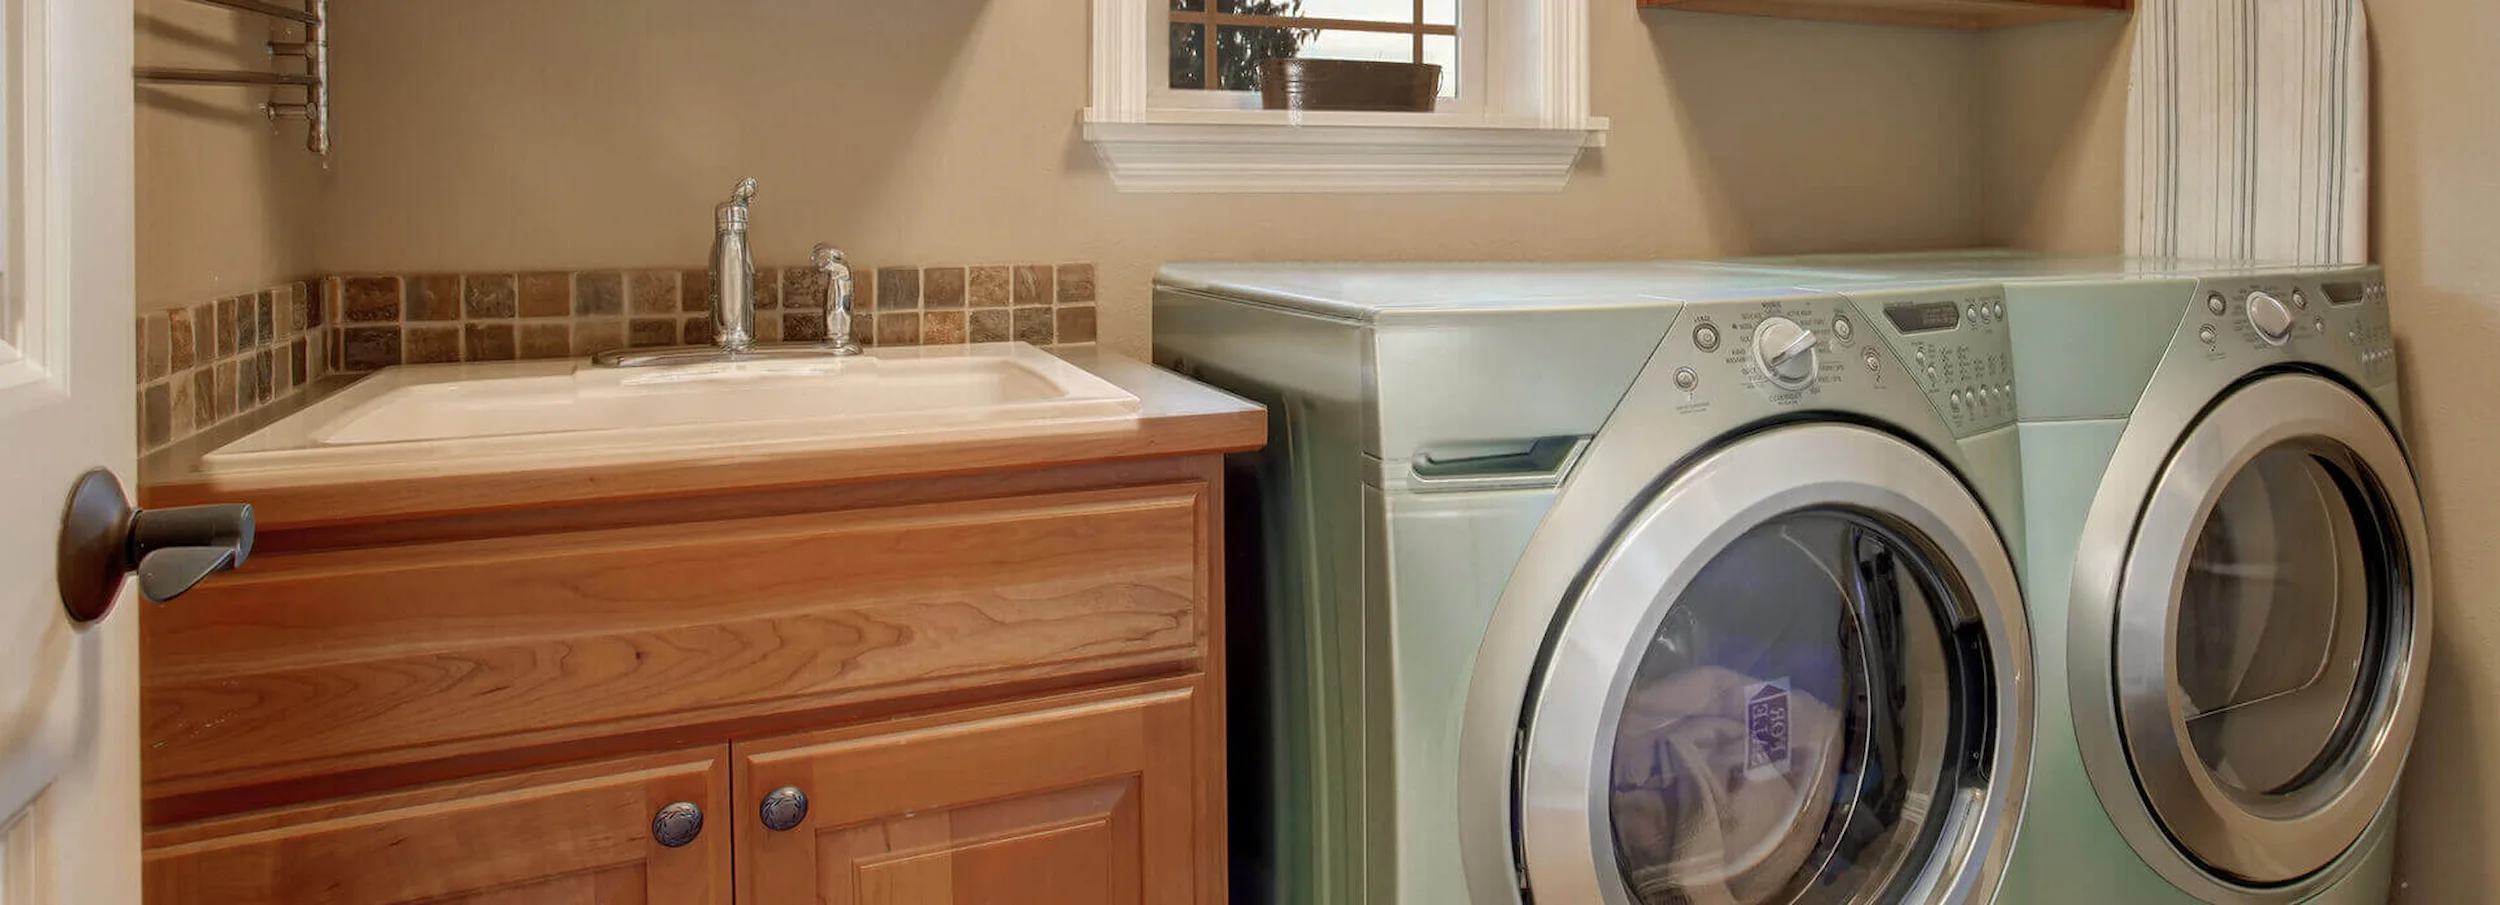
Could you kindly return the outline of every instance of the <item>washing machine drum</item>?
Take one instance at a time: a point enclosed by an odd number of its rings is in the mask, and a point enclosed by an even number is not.
[[[1578,600],[1555,634],[1531,707],[1519,775],[1521,849],[1535,901],[1655,905],[1727,905],[1963,901],[1994,886],[2028,762],[2027,636],[2006,555],[1975,500],[1925,454],[1870,432],[1831,428],[1803,446],[1777,435],[1696,467],[1648,506],[1590,571]],[[1800,477],[1854,455],[1875,466],[1866,473]],[[1786,451],[1799,453],[1798,468],[1729,466]]]
[[[1965,758],[1951,757],[1953,671],[1918,577],[1903,566],[1906,553],[1867,524],[1838,514],[1795,515],[1752,530],[1711,561],[1667,611],[1632,679],[1615,734],[1608,805],[1613,836],[1634,898],[1647,905],[1792,902],[1812,888],[1878,885],[1921,847],[1931,796]]]

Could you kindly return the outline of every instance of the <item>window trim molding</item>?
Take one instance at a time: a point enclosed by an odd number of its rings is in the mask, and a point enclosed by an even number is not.
[[[1496,0],[1485,3],[1483,72],[1470,76],[1484,93],[1480,111],[1450,115],[1324,113],[1153,106],[1155,79],[1165,73],[1165,0],[1093,0],[1090,106],[1082,113],[1083,133],[1119,190],[1126,192],[1384,192],[1557,191],[1567,183],[1584,148],[1602,146],[1608,122],[1589,114],[1588,9],[1586,0]]]

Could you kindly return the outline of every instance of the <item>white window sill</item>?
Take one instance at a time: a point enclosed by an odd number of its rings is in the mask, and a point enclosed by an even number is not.
[[[1158,109],[1137,120],[1115,120],[1087,111],[1083,133],[1123,192],[1274,193],[1534,192],[1559,190],[1567,183],[1584,148],[1602,147],[1608,124],[1603,118],[1587,118],[1577,128],[1495,122],[1435,114]]]

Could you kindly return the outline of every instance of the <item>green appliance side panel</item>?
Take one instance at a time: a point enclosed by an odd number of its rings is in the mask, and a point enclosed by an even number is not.
[[[1998,901],[2031,905],[2081,905],[2086,902],[2120,902],[2142,905],[2196,902],[2146,866],[2109,820],[2087,776],[2075,738],[2067,688],[2067,637],[2072,569],[2084,519],[2127,421],[2114,419],[2020,424],[2025,502],[2030,521],[2024,578],[2037,675],[2035,749],[2027,808]]]
[[[1559,492],[1551,488],[1469,493],[1397,493],[1386,496],[1392,576],[1387,612],[1376,614],[1394,627],[1376,661],[1393,672],[1383,680],[1392,692],[1385,729],[1394,726],[1395,846],[1383,864],[1394,863],[1395,896],[1370,900],[1376,905],[1438,905],[1468,901],[1459,849],[1456,764],[1467,692],[1478,650],[1510,575]]]
[[[2006,301],[2014,348],[2018,417],[2024,422],[2128,417],[2158,368],[2196,291],[2197,280],[2184,278],[2045,283],[2007,283]]]
[[[1269,409],[1269,446],[1228,461],[1228,604],[1237,621],[1227,645],[1237,657],[1230,676],[1236,731],[1232,743],[1236,871],[1245,893],[1284,902],[1359,903],[1368,854],[1365,826],[1363,681],[1360,664],[1367,543],[1364,500],[1370,344],[1364,326],[1174,292],[1157,292],[1156,362],[1258,402]]]

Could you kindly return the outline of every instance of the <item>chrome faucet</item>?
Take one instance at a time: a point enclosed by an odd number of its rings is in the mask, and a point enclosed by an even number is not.
[[[812,265],[823,274],[826,287],[824,306],[826,352],[838,356],[851,356],[861,354],[861,345],[855,335],[855,318],[854,314],[855,286],[854,276],[844,253],[828,244],[817,244],[811,256]]]
[[[716,235],[710,259],[713,286],[711,299],[715,344],[722,350],[734,353],[748,351],[755,343],[755,271],[747,235],[750,203],[756,194],[757,181],[748,177],[737,185],[730,200],[716,209]]]
[[[716,234],[711,256],[712,345],[606,351],[594,357],[596,365],[614,367],[639,367],[733,362],[746,360],[857,356],[863,353],[855,331],[855,278],[844,254],[827,243],[816,246],[811,264],[823,274],[826,286],[824,304],[825,336],[819,343],[756,343],[755,272],[748,236],[749,208],[758,184],[752,177],[739,182],[731,198],[716,208]]]

